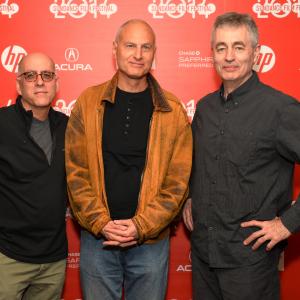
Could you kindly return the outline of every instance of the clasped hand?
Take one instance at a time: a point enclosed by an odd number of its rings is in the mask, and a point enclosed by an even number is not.
[[[138,234],[137,230],[132,220],[130,219],[126,219],[124,220],[116,220],[110,221],[106,224],[102,230],[102,234],[105,236],[106,240],[103,244],[106,246],[111,246],[128,247],[137,244]]]

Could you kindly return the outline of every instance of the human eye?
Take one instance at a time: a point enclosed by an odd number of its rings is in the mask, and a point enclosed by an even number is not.
[[[235,48],[236,51],[242,51],[246,48],[242,45],[236,45]]]
[[[152,45],[150,44],[145,44],[141,47],[145,50],[148,51],[152,49]]]
[[[125,47],[131,49],[129,48],[133,48],[136,46],[132,43],[127,43],[126,42]]]
[[[36,71],[28,71],[30,72],[25,72],[23,73],[25,80],[30,81],[34,81],[36,79],[37,73]]]
[[[217,53],[221,53],[225,51],[225,47],[223,46],[218,46],[217,48],[216,46],[216,51]]]
[[[55,73],[50,71],[43,71],[42,70],[41,75],[44,81],[50,81],[54,79],[55,75]]]

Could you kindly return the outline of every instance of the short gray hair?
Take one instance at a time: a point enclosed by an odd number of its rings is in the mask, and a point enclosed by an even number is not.
[[[235,27],[246,26],[250,34],[252,47],[255,48],[258,44],[259,37],[258,28],[255,22],[252,17],[248,14],[243,14],[235,12],[228,12],[217,17],[214,23],[211,35],[211,46],[213,43],[214,39],[216,30],[220,27],[225,26],[230,26]]]

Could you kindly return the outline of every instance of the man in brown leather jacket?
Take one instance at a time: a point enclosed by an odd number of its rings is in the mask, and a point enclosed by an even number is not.
[[[81,94],[72,112],[66,134],[66,162],[68,185],[71,205],[75,216],[83,228],[81,235],[81,280],[84,299],[122,299],[122,286],[127,299],[164,299],[167,285],[169,246],[169,225],[181,208],[186,196],[192,158],[192,139],[190,125],[183,107],[175,96],[161,88],[150,72],[156,49],[154,31],[144,20],[130,20],[123,24],[118,31],[113,46],[113,53],[118,66],[118,71],[111,80],[97,86],[90,87]]]

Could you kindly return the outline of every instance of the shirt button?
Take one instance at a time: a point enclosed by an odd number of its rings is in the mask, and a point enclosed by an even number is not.
[[[126,116],[126,119],[129,120],[130,118],[130,116]]]
[[[131,108],[128,108],[127,111],[130,112],[131,110]]]
[[[128,128],[129,126],[128,122],[126,125],[125,123],[125,127]]]
[[[128,131],[124,131],[124,135],[128,135]]]
[[[237,106],[238,106],[238,102],[234,102],[234,105]]]
[[[223,135],[224,135],[224,130],[220,130],[220,134]]]

